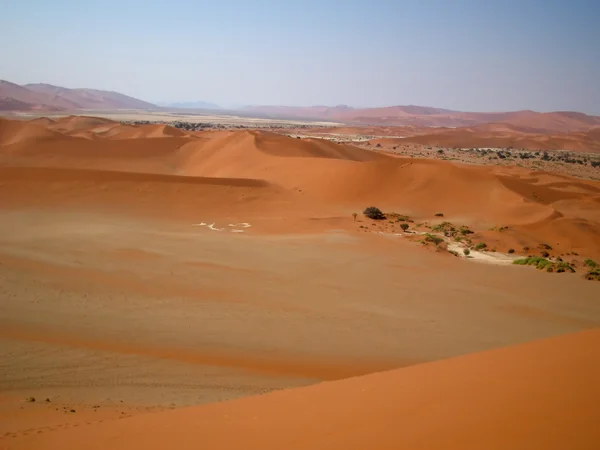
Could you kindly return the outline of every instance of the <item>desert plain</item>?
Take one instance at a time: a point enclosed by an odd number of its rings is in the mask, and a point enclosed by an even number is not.
[[[127,124],[104,117],[68,116],[28,120],[0,119],[0,449],[116,448],[341,448],[597,448],[600,388],[600,282],[586,279],[590,261],[600,261],[600,182],[595,179],[513,165],[471,164],[393,152],[393,139],[376,149],[314,137],[257,129],[186,131],[163,124]],[[551,272],[512,263],[526,257],[550,260]],[[369,205],[382,209],[386,219],[374,220],[362,214]]]

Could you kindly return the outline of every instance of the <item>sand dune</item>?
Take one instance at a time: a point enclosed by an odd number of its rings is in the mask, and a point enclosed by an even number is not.
[[[443,448],[452,449],[595,449],[600,441],[600,432],[595,424],[600,415],[599,395],[600,361],[595,357],[600,341],[600,330],[595,330],[427,364],[229,402],[98,423],[5,441],[6,449],[52,449],[79,448],[84,441],[87,448],[159,449],[167,446],[184,450],[201,446],[214,449],[251,448],[267,450],[284,448],[305,449],[396,449],[400,448],[423,449]]]
[[[0,165],[63,169],[156,173],[181,177],[159,185],[188,186],[191,178],[254,180],[256,186],[268,187],[283,203],[271,204],[258,198],[256,204],[262,202],[262,209],[272,213],[279,207],[291,212],[295,203],[299,212],[310,214],[347,215],[372,203],[388,211],[402,212],[420,218],[430,218],[437,212],[443,212],[449,220],[456,220],[486,229],[499,226],[511,227],[506,239],[521,246],[534,247],[548,240],[562,252],[582,249],[592,257],[600,254],[598,206],[600,202],[600,183],[573,179],[555,175],[489,167],[463,166],[444,161],[398,158],[328,141],[308,139],[298,140],[262,131],[225,131],[190,134],[162,125],[124,126],[104,119],[71,117],[50,122],[46,128],[34,123],[0,120]],[[95,185],[95,201],[106,204],[103,182]],[[32,177],[22,179],[21,185],[34,182]],[[19,181],[12,177],[10,182],[18,190]],[[155,202],[166,201],[170,197],[158,196]],[[130,185],[134,189],[137,178],[132,175]],[[71,133],[92,133],[87,138]],[[192,204],[189,198],[181,204]],[[145,183],[158,183],[158,178]],[[197,187],[192,195],[200,195]],[[243,194],[246,202],[250,192]]]
[[[518,168],[458,165],[448,161],[402,158],[322,140],[295,139],[263,131],[219,131],[188,133],[163,125],[125,125],[89,116],[27,122],[0,120],[1,289],[10,300],[2,304],[1,351],[15,366],[4,384],[24,398],[33,390],[51,402],[10,405],[11,427],[0,439],[1,449],[124,448],[319,448],[593,449],[600,439],[597,426],[600,367],[594,353],[600,345],[599,330],[380,373],[372,372],[592,327],[599,319],[593,284],[576,275],[557,276],[512,266],[497,267],[473,264],[444,252],[433,254],[410,242],[410,235],[382,236],[377,233],[388,221],[353,220],[352,215],[370,205],[411,216],[417,222],[469,224],[478,242],[485,240],[500,250],[550,248],[554,256],[577,250],[583,257],[600,257],[600,183]],[[126,394],[135,409],[141,403],[190,405],[357,375],[372,374],[229,402],[125,418],[115,419],[112,411]],[[86,399],[81,418],[56,418],[54,402],[66,394]],[[104,421],[93,420],[98,395],[109,405]],[[514,133],[512,126],[487,126],[493,133]],[[47,420],[59,425],[40,427]]]

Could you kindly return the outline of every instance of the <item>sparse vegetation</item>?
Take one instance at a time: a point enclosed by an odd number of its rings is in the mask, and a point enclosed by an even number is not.
[[[487,244],[484,242],[480,242],[475,246],[475,250],[482,250],[486,248],[487,248]]]
[[[520,265],[531,265],[535,267],[540,270],[545,270],[548,272],[555,272],[559,273],[568,272],[575,272],[575,270],[570,264],[566,262],[562,262],[554,263],[548,259],[541,257],[535,256],[533,257],[529,257],[513,261],[513,264]]]
[[[553,264],[552,262],[544,258],[540,257],[529,257],[525,258],[519,259],[513,261],[513,264],[520,265],[532,265],[541,270],[545,269]]]
[[[587,272],[584,277],[588,280],[600,281],[600,268],[594,268]]]
[[[584,276],[587,280],[591,280],[600,281],[600,264],[597,263],[593,260],[588,258],[584,262],[585,266],[589,268],[588,272]]]
[[[433,235],[429,233],[426,233],[425,236],[425,242],[431,242],[435,244],[436,245],[438,245],[444,241],[441,237]]]
[[[408,216],[396,213],[389,213],[388,216],[392,218],[396,219],[397,222],[411,222],[410,218]]]
[[[383,220],[386,218],[384,214],[379,208],[372,206],[368,207],[364,210],[363,214],[367,217],[374,220]]]
[[[468,228],[469,227],[462,225],[459,230],[461,234],[467,236],[465,235],[474,234],[474,232]]]
[[[563,261],[561,261],[557,263],[553,266],[556,268],[556,272],[561,273],[566,272],[570,272],[574,273],[575,269],[568,263]]]

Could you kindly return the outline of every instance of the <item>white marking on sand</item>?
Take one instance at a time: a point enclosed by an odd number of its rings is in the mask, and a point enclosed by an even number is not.
[[[219,228],[215,227],[215,222],[208,224],[204,222],[199,222],[201,223],[192,224],[192,226],[197,227],[207,226],[210,230],[215,231],[223,231],[226,229],[224,228]],[[229,224],[229,227],[235,227],[248,228],[252,226],[250,223],[242,222],[244,223],[233,224]],[[244,230],[236,229],[231,229],[230,231],[234,233],[240,233],[244,232]]]
[[[214,231],[223,231],[223,229],[216,228],[214,227],[215,223],[211,223],[213,224],[208,225],[208,228]]]

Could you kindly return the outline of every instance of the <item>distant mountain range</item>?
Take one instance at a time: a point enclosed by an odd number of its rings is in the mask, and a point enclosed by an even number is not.
[[[600,126],[600,117],[576,112],[557,112],[541,113],[529,110],[497,113],[463,112],[437,108],[410,105],[373,108],[354,108],[342,105],[334,107],[321,106],[303,107],[273,106],[250,106],[243,109],[245,115],[259,115],[263,117],[332,121],[361,126],[370,125],[436,127],[459,127],[472,126],[489,123],[495,123],[513,125],[532,132],[572,132],[585,131]]]
[[[165,102],[157,103],[157,105],[163,107],[167,108],[186,109],[208,109],[213,110],[222,109],[221,106],[212,103],[200,101],[193,101],[191,102],[171,102],[173,103]]]
[[[343,104],[334,107],[322,106],[301,107],[287,106],[248,106],[235,109],[229,108],[222,110],[246,116],[286,119],[302,119],[338,122],[358,126],[381,126],[456,127],[470,127],[487,123],[513,125],[525,131],[548,133],[553,132],[568,133],[585,131],[600,127],[600,117],[576,112],[557,112],[541,113],[529,110],[497,113],[463,112],[431,107],[425,107],[412,105],[371,108],[354,108]],[[0,111],[59,112],[74,112],[78,110],[109,110],[124,109],[147,110],[163,110],[198,109],[213,110],[222,109],[219,105],[201,101],[166,103],[157,105],[115,92],[92,89],[72,89],[46,84],[34,84],[20,85],[0,80]]]
[[[28,84],[23,86],[6,81],[0,80],[0,111],[29,111],[52,112],[83,110],[140,109],[157,109],[156,105],[115,92],[90,89],[72,89],[46,84]]]

